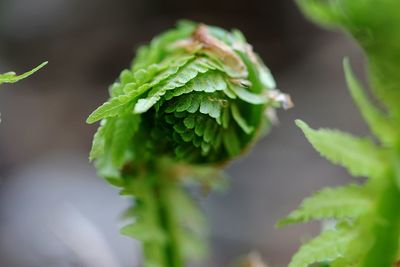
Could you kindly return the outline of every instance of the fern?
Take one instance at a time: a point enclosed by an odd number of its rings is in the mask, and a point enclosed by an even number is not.
[[[347,229],[335,229],[333,230],[327,230],[322,233],[317,237],[306,243],[300,249],[293,258],[291,264],[290,262],[289,267],[306,267],[314,263],[333,262],[340,260],[345,257],[346,252],[351,244],[354,233]]]
[[[344,59],[344,69],[345,75],[350,92],[353,99],[361,113],[371,130],[375,135],[383,144],[392,145],[396,142],[396,139],[399,134],[399,130],[395,128],[395,124],[393,120],[375,106],[369,99],[366,95],[361,85],[355,78],[352,72],[348,59]]]
[[[0,75],[0,85],[4,83],[14,83],[25,78],[26,78],[42,68],[46,65],[47,65],[48,62],[46,61],[41,64],[33,69],[20,75],[18,75],[14,72],[9,72],[1,74]],[[0,117],[0,121],[1,123],[1,119]]]
[[[325,189],[304,201],[300,208],[281,221],[279,225],[323,219],[333,219],[337,222],[335,228],[322,233],[312,241],[303,245],[292,259],[291,267],[308,266],[314,263],[326,263],[333,267],[337,266],[386,267],[392,266],[399,260],[400,214],[399,206],[400,200],[400,134],[400,75],[400,18],[398,14],[400,3],[396,0],[385,0],[378,3],[371,0],[298,0],[299,6],[311,19],[327,27],[341,27],[351,33],[365,51],[368,59],[369,73],[373,93],[383,103],[384,110],[374,105],[352,73],[348,60],[344,60],[344,68],[347,84],[353,99],[372,132],[380,143],[376,145],[370,138],[358,138],[346,133],[330,129],[313,130],[300,120],[296,122],[312,145],[324,157],[334,163],[345,167],[352,175],[369,177],[363,186],[347,186],[336,189]]]
[[[88,117],[87,122],[92,123],[101,120],[101,124],[94,138],[89,160],[95,160],[98,173],[111,184],[121,189],[121,194],[133,198],[135,205],[128,211],[130,224],[122,229],[122,233],[142,242],[146,267],[183,267],[187,259],[197,259],[207,254],[206,244],[207,226],[199,209],[186,190],[187,186],[195,184],[210,189],[218,186],[220,167],[244,152],[272,122],[264,115],[266,110],[281,106],[290,107],[290,100],[288,96],[279,92],[269,71],[252,50],[238,31],[229,32],[219,28],[189,22],[185,22],[155,38],[146,46],[140,48],[130,68],[122,71],[117,81],[109,89],[111,98],[98,108]]]
[[[351,185],[333,189],[329,188],[324,189],[313,196],[305,199],[301,205],[300,208],[293,212],[287,217],[279,222],[277,226],[282,226],[295,223],[303,222],[307,222],[311,220],[322,219],[331,219],[333,218],[342,220],[358,218],[371,208],[371,202],[366,191],[363,187],[356,185]]]
[[[0,85],[4,83],[14,83],[27,77],[31,75],[39,70],[49,63],[46,61],[41,64],[33,69],[20,75],[18,75],[14,72],[9,72],[1,74],[0,75]]]
[[[346,133],[335,130],[323,129],[316,131],[312,130],[308,125],[298,119],[296,123],[303,131],[308,140],[321,155],[334,163],[341,165],[346,168],[351,174],[356,176],[375,177],[382,175],[385,171],[385,161],[387,158],[384,151],[375,146],[372,141],[367,138],[361,139]]]

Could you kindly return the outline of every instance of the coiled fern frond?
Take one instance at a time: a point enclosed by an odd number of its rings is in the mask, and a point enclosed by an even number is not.
[[[239,155],[255,138],[262,130],[269,126],[270,122],[265,114],[266,109],[274,107],[281,103],[288,104],[286,96],[281,94],[276,90],[274,81],[270,73],[238,31],[230,33],[218,28],[188,23],[184,23],[154,39],[149,46],[140,48],[131,68],[122,72],[119,81],[110,87],[111,98],[88,117],[89,124],[104,118],[98,138],[116,123],[119,132],[122,132],[121,125],[131,129],[131,133],[124,132],[126,139],[145,133],[148,137],[143,139],[130,149],[118,143],[125,152],[143,149],[146,153],[140,155],[140,160],[148,160],[153,158],[155,154],[168,157],[188,163],[220,163]],[[122,151],[115,151],[113,157],[116,167],[120,167],[128,155]],[[98,158],[104,149],[96,141],[91,158]],[[137,124],[136,128],[124,124]]]
[[[192,258],[201,251],[204,227],[200,225],[203,220],[201,214],[182,186],[192,177],[204,187],[211,187],[220,166],[241,154],[271,125],[273,109],[282,106],[286,108],[291,105],[289,97],[277,90],[271,73],[255,53],[239,31],[228,32],[220,28],[183,21],[174,29],[168,31],[153,39],[149,45],[140,48],[130,68],[122,71],[120,77],[109,89],[110,99],[91,114],[87,120],[89,124],[101,120],[101,124],[94,138],[90,159],[95,160],[99,173],[114,185],[121,187],[123,193],[135,197],[135,204],[130,214],[135,218],[134,223],[124,228],[123,232],[143,242],[146,266],[183,266],[184,258]]]

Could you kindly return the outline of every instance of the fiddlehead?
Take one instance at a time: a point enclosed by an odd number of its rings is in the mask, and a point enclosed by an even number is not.
[[[149,45],[140,48],[130,68],[122,71],[118,81],[110,87],[110,99],[91,114],[86,122],[91,123],[101,120],[101,124],[94,138],[90,159],[95,160],[99,174],[112,184],[121,188],[122,193],[134,197],[136,205],[130,210],[135,222],[122,229],[123,233],[142,241],[146,266],[184,266],[185,259],[201,256],[204,246],[202,241],[206,227],[202,223],[203,219],[196,206],[184,188],[186,182],[195,181],[205,187],[212,187],[221,166],[244,152],[257,138],[268,130],[272,120],[265,113],[281,106],[286,108],[291,105],[289,97],[279,92],[269,71],[255,53],[239,31],[228,32],[220,28],[187,22],[183,23],[153,39]]]

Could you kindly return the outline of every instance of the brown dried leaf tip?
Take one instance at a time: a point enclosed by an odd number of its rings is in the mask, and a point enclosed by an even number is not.
[[[224,65],[229,67],[241,77],[247,77],[247,69],[244,63],[241,58],[237,55],[233,49],[223,42],[219,40],[210,34],[206,25],[200,23],[189,39],[177,42],[175,45],[183,48],[191,52],[200,50],[205,53],[218,58]]]

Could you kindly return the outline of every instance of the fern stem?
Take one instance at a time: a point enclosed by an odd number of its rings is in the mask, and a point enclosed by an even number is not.
[[[184,267],[184,261],[179,243],[177,231],[179,228],[173,209],[173,203],[171,203],[169,195],[171,191],[171,187],[175,186],[179,186],[179,184],[169,181],[161,181],[155,188],[158,201],[159,205],[159,213],[161,221],[161,225],[165,232],[167,237],[167,242],[165,248],[166,257],[169,267]]]
[[[395,176],[399,175],[394,172],[387,176],[386,182],[381,189],[377,202],[375,210],[376,210],[376,215],[373,227],[372,228],[372,233],[375,238],[371,247],[367,253],[360,267],[378,267],[376,266],[388,267],[392,266],[396,259],[399,246],[400,224],[400,213],[398,209],[400,201],[400,190],[395,180],[400,178]],[[399,160],[397,158],[393,163],[398,164]]]
[[[148,179],[143,180],[144,187],[139,188],[141,189],[144,196],[141,200],[145,202],[146,208],[149,211],[151,211],[152,215],[155,219],[157,226],[162,224],[162,218],[160,212],[159,203],[156,190],[155,190],[157,183],[157,176],[152,175],[148,177]],[[166,253],[165,252],[164,245],[154,241],[155,240],[150,240],[146,242],[143,242],[143,253],[144,261],[143,263],[145,267],[161,266],[160,267],[166,266],[168,267],[167,262],[168,262]],[[159,227],[162,233],[163,231],[162,227]]]

